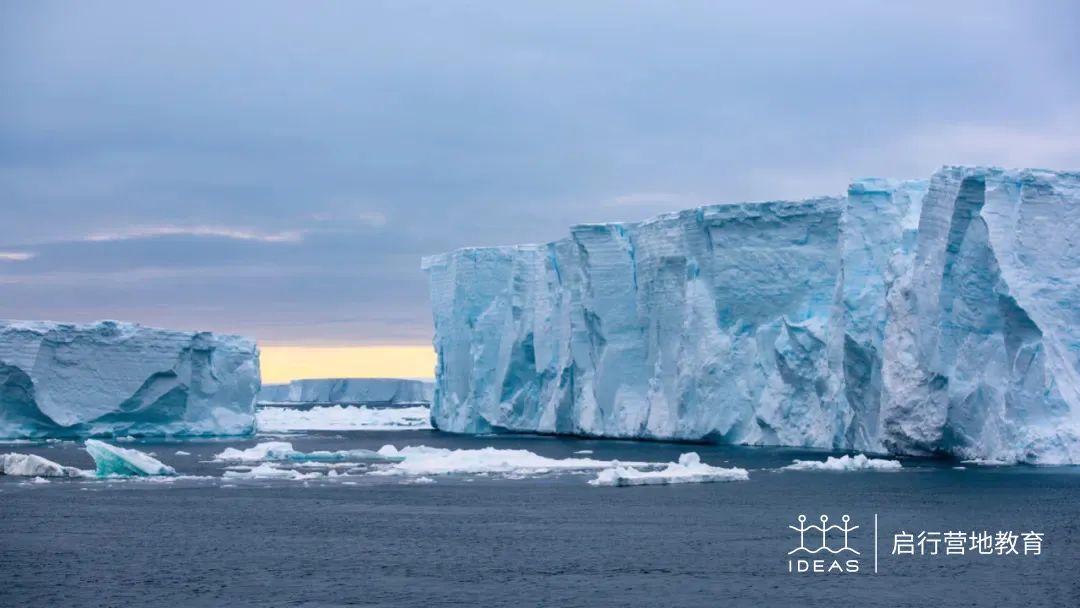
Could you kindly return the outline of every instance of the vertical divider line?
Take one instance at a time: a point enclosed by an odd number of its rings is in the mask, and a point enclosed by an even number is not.
[[[878,573],[878,515],[876,512],[874,515],[874,570],[875,574]]]

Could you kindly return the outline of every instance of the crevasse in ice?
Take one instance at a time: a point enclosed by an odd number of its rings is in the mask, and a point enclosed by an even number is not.
[[[849,449],[904,454],[942,454],[1038,463],[1080,462],[1080,173],[947,167],[927,181],[857,180],[843,198],[705,206],[636,223],[574,226],[568,238],[542,245],[464,249],[423,259],[430,281],[438,359],[432,421],[440,429],[457,432],[520,431]]]

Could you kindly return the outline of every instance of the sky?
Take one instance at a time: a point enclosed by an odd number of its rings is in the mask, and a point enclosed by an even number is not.
[[[869,176],[926,177],[943,164],[990,164],[1011,167],[1080,168],[1080,4],[1070,0],[1031,2],[468,2],[19,2],[0,2],[0,317],[86,322],[109,318],[173,328],[245,334],[259,341],[269,382],[315,374],[432,376],[431,316],[420,256],[462,247],[550,241],[580,222],[639,220],[654,214],[709,203],[795,198],[843,192],[849,179]]]

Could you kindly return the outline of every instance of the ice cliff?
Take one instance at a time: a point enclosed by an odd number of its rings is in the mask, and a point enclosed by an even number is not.
[[[640,222],[574,226],[567,238],[544,245],[464,249],[423,259],[430,282],[438,360],[432,420],[439,429],[469,433],[497,430],[816,447],[907,454],[938,454],[1039,463],[1080,462],[1080,173],[947,167],[927,181],[857,180],[842,198],[705,206]]]
[[[240,435],[252,432],[254,425],[254,404],[259,385],[258,350],[254,342],[240,337],[153,329],[131,324],[108,321],[90,325],[59,324],[47,322],[0,321],[0,438],[132,435]]]
[[[287,384],[265,385],[259,393],[258,401],[268,403],[370,404],[385,404],[389,405],[431,403],[434,387],[432,383],[419,380],[386,378],[338,378],[334,379],[309,379],[295,380]]]

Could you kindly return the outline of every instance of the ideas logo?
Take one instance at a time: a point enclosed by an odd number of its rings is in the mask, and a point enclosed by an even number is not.
[[[825,514],[820,515],[821,525],[806,525],[807,517],[801,513],[797,518],[799,526],[787,526],[799,533],[799,546],[788,553],[788,565],[790,573],[859,573],[859,560],[860,552],[850,546],[850,533],[858,529],[859,525],[851,525],[851,517],[845,513],[841,518],[842,525],[836,524],[829,525],[829,516]]]
[[[916,534],[901,530],[893,534],[892,550],[885,560],[918,559],[953,561],[958,556],[985,557],[995,559],[1014,559],[1037,558],[1042,556],[1044,533],[1031,530],[1027,532],[1006,530],[991,531],[985,530],[969,532],[954,529],[943,531],[921,531]],[[863,554],[853,546],[853,532],[860,529],[848,514],[841,515],[839,524],[830,522],[829,514],[820,514],[820,525],[807,523],[808,517],[800,513],[797,517],[798,525],[787,525],[798,534],[798,546],[787,553],[789,574],[848,574],[859,573]],[[868,564],[863,572],[879,573],[879,535],[878,514],[874,513],[872,536],[864,534],[859,538],[872,552],[872,567]]]

